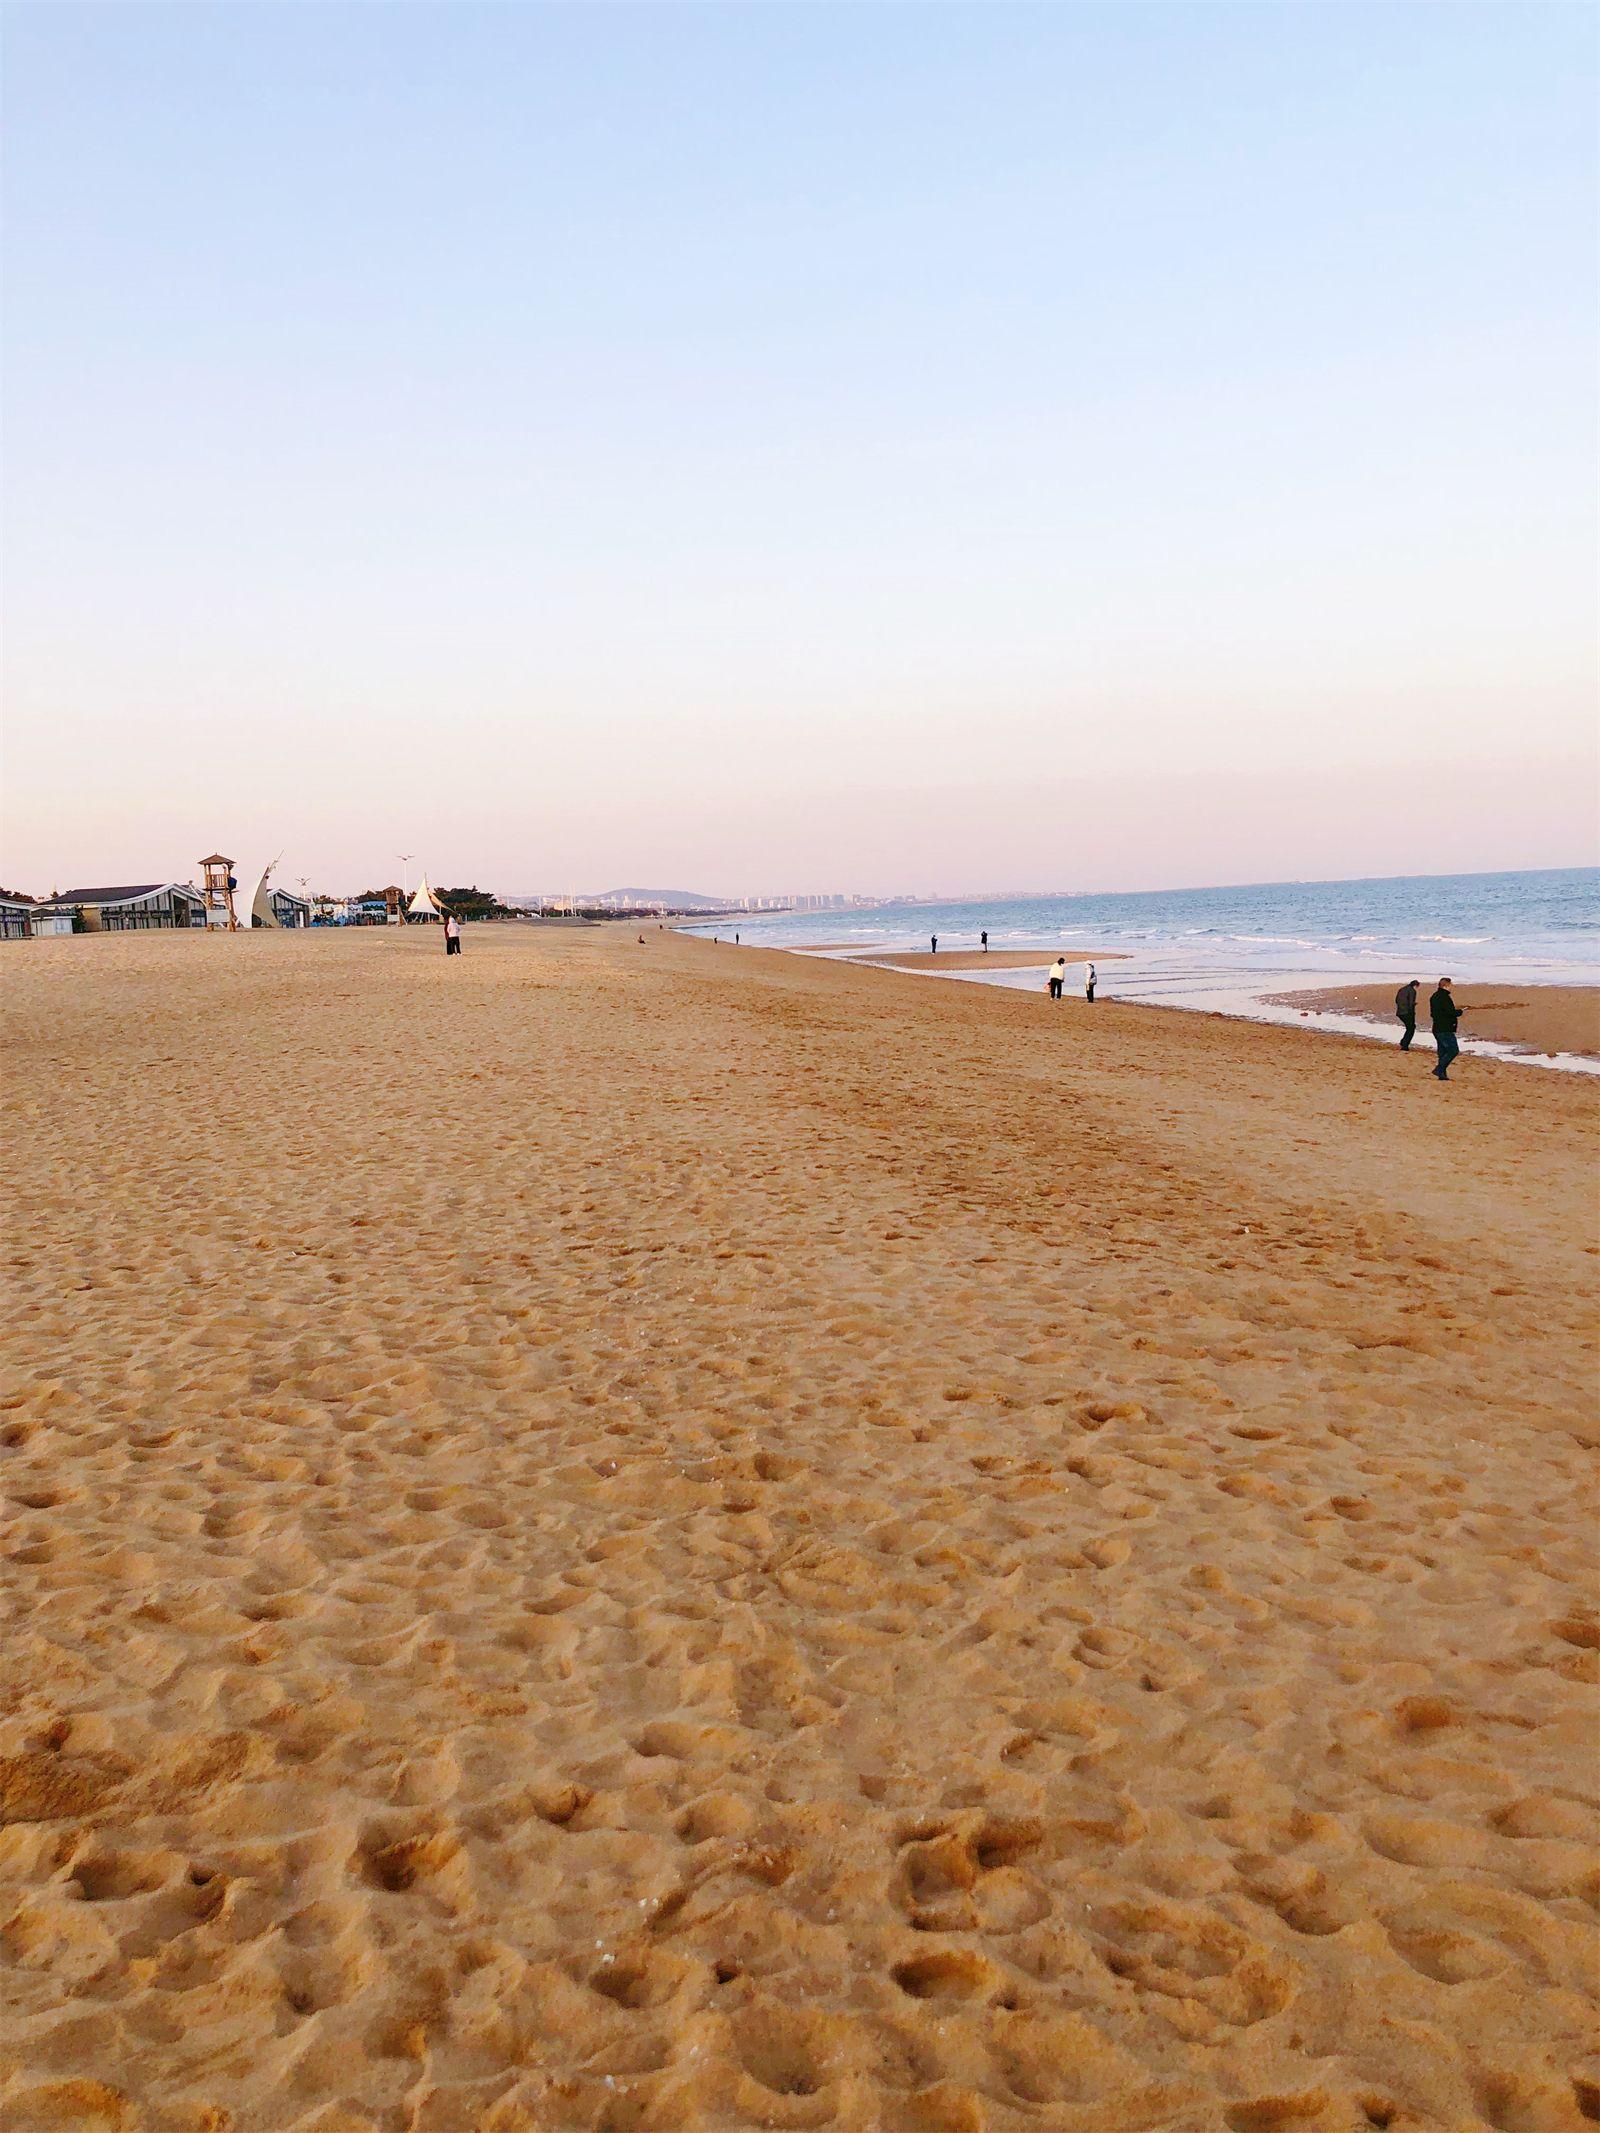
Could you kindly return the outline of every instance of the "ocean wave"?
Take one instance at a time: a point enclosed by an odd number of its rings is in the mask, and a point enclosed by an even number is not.
[[[1424,942],[1451,945],[1480,945],[1492,940],[1495,936],[1448,936],[1440,934],[1434,934],[1414,937]]]
[[[1254,934],[1230,934],[1221,937],[1244,944],[1259,945],[1290,945],[1309,949],[1323,948],[1333,944],[1329,939],[1310,939],[1292,936],[1269,936]]]

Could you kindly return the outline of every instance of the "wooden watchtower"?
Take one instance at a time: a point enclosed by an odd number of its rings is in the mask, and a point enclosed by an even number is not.
[[[203,877],[202,888],[206,909],[207,925],[226,927],[229,932],[240,930],[234,902],[234,893],[237,883],[234,873],[235,860],[220,854],[212,854],[200,861]]]

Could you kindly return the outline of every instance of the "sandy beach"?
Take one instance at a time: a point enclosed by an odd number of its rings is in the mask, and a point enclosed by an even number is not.
[[[1600,987],[1575,985],[1530,985],[1503,982],[1453,985],[1456,1000],[1468,1010],[1461,1025],[1461,1035],[1483,1037],[1546,1054],[1600,1055]],[[1267,996],[1279,1004],[1344,1012],[1389,1025],[1395,1024],[1394,984],[1376,984]],[[1419,1039],[1425,1039],[1428,1026],[1428,999],[1436,980],[1426,980],[1419,995]]]
[[[1595,1221],[1592,1081],[1465,1058],[1448,1090],[1378,1047],[1234,1021],[959,984],[621,927],[471,927],[458,961],[427,930],[15,943],[4,953],[10,1170],[0,1467],[10,1619],[0,1714],[0,1920],[6,2133],[532,2133],[823,2127],[858,2133],[1354,2133],[1367,2127],[1577,2133],[1600,2118],[1596,2015]]]

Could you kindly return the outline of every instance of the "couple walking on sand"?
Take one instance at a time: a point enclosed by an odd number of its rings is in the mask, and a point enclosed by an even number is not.
[[[1460,1050],[1456,1032],[1459,1019],[1466,1010],[1453,998],[1451,978],[1441,978],[1428,1003],[1431,1028],[1436,1041],[1437,1062],[1433,1075],[1442,1081],[1448,1079],[1448,1070]],[[1400,1050],[1410,1050],[1415,1035],[1420,981],[1413,980],[1400,987],[1395,997],[1396,1014],[1403,1027]]]
[[[1047,984],[1049,995],[1054,1001],[1062,998],[1067,966],[1065,957],[1058,957],[1050,969]],[[1094,963],[1090,961],[1085,964],[1084,984],[1086,1001],[1091,1004],[1095,1001],[1097,974]]]

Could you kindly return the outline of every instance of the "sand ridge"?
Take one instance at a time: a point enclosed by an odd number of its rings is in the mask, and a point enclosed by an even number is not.
[[[1475,1062],[1447,1092],[1384,1054],[1293,1031],[955,985],[621,929],[471,929],[458,962],[422,932],[221,941],[156,936],[28,944],[6,960],[12,1160],[0,1469],[13,1622],[0,1718],[0,1933],[8,2023],[5,2125],[212,2129],[835,2128],[937,2129],[1582,2128],[1600,2112],[1594,2029],[1596,1619],[1583,1485],[1594,1446],[1590,1086]]]

